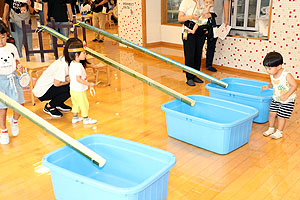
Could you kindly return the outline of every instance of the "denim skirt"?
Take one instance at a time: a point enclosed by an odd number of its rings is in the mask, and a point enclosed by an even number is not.
[[[0,75],[0,91],[5,94],[9,97],[14,100],[20,104],[24,104],[24,96],[22,88],[19,82],[19,78],[16,72],[13,73],[8,75]],[[0,109],[8,108],[7,105],[0,101]]]

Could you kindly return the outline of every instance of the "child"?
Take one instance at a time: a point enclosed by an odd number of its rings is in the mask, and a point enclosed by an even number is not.
[[[282,66],[283,62],[283,58],[281,54],[277,52],[271,52],[266,55],[263,61],[263,65],[264,65],[268,74],[270,74],[271,79],[271,83],[268,85],[261,86],[261,90],[266,90],[273,87],[273,98],[270,106],[269,119],[269,129],[262,134],[265,136],[269,136],[274,139],[278,139],[282,137],[282,132],[284,128],[286,121],[292,113],[294,107],[296,95],[297,84],[293,76],[289,73],[287,69],[283,69]],[[275,133],[275,121],[277,116],[278,118],[278,127]]]
[[[26,3],[22,3],[20,6],[20,13],[23,14],[28,12],[28,4]]]
[[[196,5],[198,9],[197,10],[196,14],[200,16],[197,23],[196,23],[193,21],[188,20],[184,22],[184,24],[189,30],[187,31],[188,33],[197,34],[203,35],[204,34],[207,36],[208,40],[212,41],[214,38],[213,32],[213,28],[216,27],[216,22],[215,18],[218,16],[214,13],[211,13],[209,12],[211,7],[213,6],[214,1],[212,0],[205,0],[204,4],[205,8],[203,10],[200,4],[200,0],[196,0]],[[183,38],[186,39],[186,36]]]
[[[23,91],[19,83],[19,79],[17,75],[16,68],[21,74],[23,71],[23,66],[19,62],[19,55],[17,50],[15,46],[10,43],[6,43],[7,39],[7,35],[9,31],[7,27],[1,19],[0,21],[0,91],[19,103],[24,105],[24,98]],[[0,102],[0,126],[1,130],[0,139],[0,144],[9,144],[9,138],[8,131],[6,125],[7,105]],[[12,116],[9,121],[11,125],[11,134],[16,137],[19,133],[18,119],[21,115],[14,111]]]
[[[193,34],[194,34],[198,28],[198,27],[203,25],[207,25],[208,21],[208,18],[212,17],[211,13],[209,12],[211,7],[213,6],[213,0],[205,0],[204,3],[204,10],[200,4],[200,0],[199,2],[198,0],[196,4],[198,13],[200,16],[200,17],[198,21],[194,26],[192,30],[188,31]]]
[[[73,105],[72,109],[73,115],[72,123],[76,123],[82,120],[82,118],[79,118],[78,115],[79,111],[81,111],[81,115],[83,118],[83,124],[94,124],[98,121],[88,117],[89,104],[86,93],[88,86],[92,87],[96,85],[87,81],[86,73],[84,68],[87,64],[86,57],[86,53],[83,47],[83,43],[79,39],[75,38],[70,38],[66,44],[68,44],[64,49],[64,55],[66,60],[69,65],[70,87],[71,100]]]

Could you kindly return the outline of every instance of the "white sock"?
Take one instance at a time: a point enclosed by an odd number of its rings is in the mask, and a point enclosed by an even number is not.
[[[263,133],[264,136],[268,136],[274,133],[275,132],[275,128],[273,127],[269,127],[269,129]]]

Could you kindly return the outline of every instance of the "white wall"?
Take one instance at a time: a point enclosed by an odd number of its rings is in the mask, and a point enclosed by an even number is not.
[[[161,0],[146,0],[146,34],[147,36],[146,41],[148,44],[158,42],[165,42],[177,44],[182,44],[181,35],[181,27],[171,26],[161,25]]]
[[[169,43],[179,44],[183,44],[181,37],[182,35],[182,27],[175,26],[161,25],[161,41]]]
[[[161,41],[161,36],[160,38],[161,32],[161,0],[146,0],[146,43],[150,43],[159,42]]]

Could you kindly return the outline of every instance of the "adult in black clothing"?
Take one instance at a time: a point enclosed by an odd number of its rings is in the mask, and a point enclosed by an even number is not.
[[[71,6],[71,0],[43,0],[44,6],[44,22],[46,26],[52,20],[49,18],[53,17],[55,21],[56,24],[60,24],[64,25],[67,24],[72,23],[73,17]],[[57,31],[64,35],[68,37],[69,33],[69,29],[67,28],[60,28],[62,29],[58,29]]]
[[[75,15],[76,14],[80,13],[79,6],[79,1],[77,0],[71,0],[71,5],[72,11]]]
[[[197,29],[196,34],[188,33],[188,29],[184,24],[183,27],[183,41],[184,49],[185,65],[195,69],[196,70],[200,71],[201,61],[202,55],[202,51],[205,40],[205,35],[204,33],[200,33],[200,29]],[[198,0],[194,0],[192,1],[188,0],[183,0],[180,5],[179,9],[178,20],[180,22],[184,22],[188,20],[198,20],[200,17],[194,14],[196,3]],[[186,72],[186,79],[187,79],[186,83],[190,86],[196,86],[195,82],[198,83],[204,83],[201,79],[194,75],[190,73]]]

